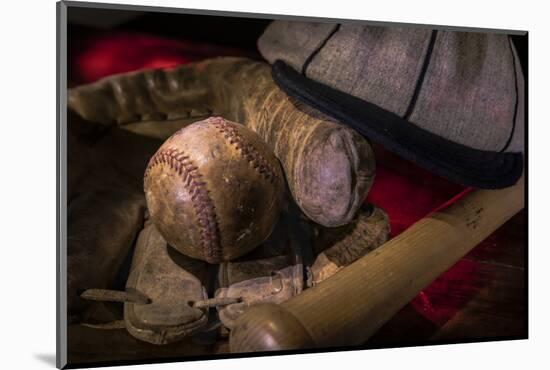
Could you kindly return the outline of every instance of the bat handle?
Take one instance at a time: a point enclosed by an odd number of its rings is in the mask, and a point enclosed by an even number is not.
[[[315,343],[307,331],[297,318],[291,313],[280,305],[272,304],[261,304],[250,307],[239,318],[239,324],[231,331],[230,338],[230,346],[231,352],[247,352],[270,351],[311,348],[316,347]]]
[[[354,262],[320,284],[306,290],[278,306],[265,304],[251,307],[239,317],[230,337],[231,352],[244,352],[312,348],[362,344],[396,313],[428,285],[521,209],[524,205],[524,182],[521,178],[515,186],[498,190],[471,190],[442,206],[413,225],[400,235],[390,240],[377,249]]]

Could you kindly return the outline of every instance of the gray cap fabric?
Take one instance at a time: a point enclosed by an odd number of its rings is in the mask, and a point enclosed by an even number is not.
[[[506,34],[442,31],[419,28],[384,27],[355,24],[341,24],[287,21],[273,21],[258,41],[260,53],[271,63],[281,60],[306,77],[380,107],[405,119],[410,123],[448,140],[475,149],[498,152],[522,152],[524,143],[524,87],[523,75],[514,47]]]

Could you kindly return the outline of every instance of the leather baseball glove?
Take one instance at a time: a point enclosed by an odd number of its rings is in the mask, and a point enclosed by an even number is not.
[[[369,143],[354,131],[289,98],[272,81],[268,64],[241,58],[217,58],[168,70],[143,71],[118,75],[69,90],[69,199],[75,201],[81,198],[80,212],[69,218],[69,256],[76,256],[69,263],[69,310],[89,325],[104,328],[125,328],[137,338],[155,344],[169,343],[198,332],[222,327],[230,329],[234,321],[248,306],[262,302],[280,303],[323,280],[384,242],[389,236],[387,217],[379,208],[360,208],[374,178],[374,156]],[[239,259],[214,266],[184,256],[171,247],[147,219],[142,186],[142,178],[149,159],[167,137],[179,129],[214,114],[242,123],[253,130],[268,144],[282,164],[289,190],[287,208],[269,239],[255,250]],[[106,324],[94,324],[93,301],[124,302],[124,316]],[[81,231],[94,227],[96,237],[80,238],[93,233]],[[125,262],[131,259],[131,267],[125,272]],[[102,235],[109,236],[109,249]]]

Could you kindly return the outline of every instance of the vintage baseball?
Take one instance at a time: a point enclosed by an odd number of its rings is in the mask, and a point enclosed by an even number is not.
[[[257,134],[242,125],[217,117],[212,117],[180,129],[167,140],[150,160],[144,175],[144,187],[148,209],[155,224],[168,243],[185,255],[212,263],[231,260],[240,257],[262,243],[270,234],[280,214],[284,192],[284,178],[277,158]]]

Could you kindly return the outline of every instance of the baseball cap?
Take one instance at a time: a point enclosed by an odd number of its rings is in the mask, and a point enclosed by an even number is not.
[[[361,24],[340,24],[316,22],[286,21],[273,21],[258,40],[260,53],[272,64],[272,77],[281,89],[290,96],[317,109],[399,155],[429,170],[454,182],[473,187],[491,189],[510,186],[517,182],[523,171],[524,131],[524,78],[516,51],[509,36],[504,34],[439,30],[424,28],[374,26]]]

